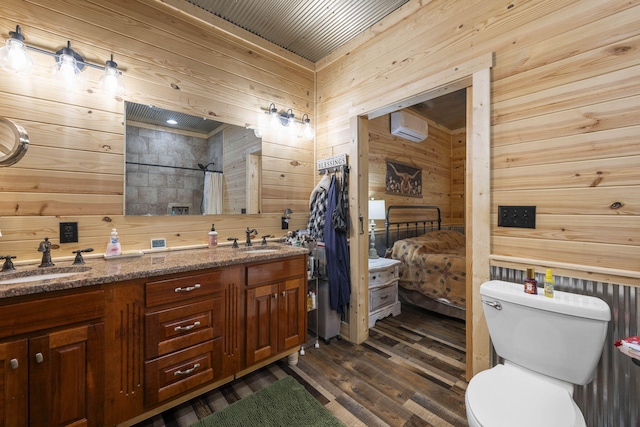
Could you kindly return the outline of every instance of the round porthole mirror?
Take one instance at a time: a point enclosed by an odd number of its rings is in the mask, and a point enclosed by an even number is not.
[[[18,162],[25,154],[28,148],[29,143],[29,139],[27,134],[23,127],[8,119],[0,118],[0,167],[6,166],[10,166]]]

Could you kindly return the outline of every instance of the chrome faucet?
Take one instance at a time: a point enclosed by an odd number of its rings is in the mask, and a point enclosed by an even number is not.
[[[245,246],[250,247],[248,246],[253,246],[251,239],[252,236],[256,236],[258,233],[258,232],[255,228],[253,229],[249,229],[248,226],[245,232],[246,234],[246,241]]]
[[[39,244],[38,251],[43,253],[42,257],[42,261],[39,267],[46,267],[55,266],[52,262],[50,250],[52,245],[48,237],[45,237],[43,241]]]

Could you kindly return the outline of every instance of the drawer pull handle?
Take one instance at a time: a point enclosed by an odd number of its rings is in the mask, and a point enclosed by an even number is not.
[[[39,352],[35,354],[35,359],[37,363],[42,363],[44,360],[43,354]]]
[[[185,375],[191,374],[194,371],[201,366],[200,365],[199,363],[195,363],[192,368],[187,369],[183,371],[179,370],[174,372],[174,376]]]
[[[174,331],[178,332],[179,331],[187,331],[199,326],[200,326],[200,322],[198,321],[197,321],[192,324],[187,326],[176,326],[174,329]]]
[[[199,284],[195,284],[195,285],[183,288],[181,287],[174,288],[176,293],[181,292],[190,292],[200,288],[202,286]]]
[[[390,295],[386,295],[384,296],[383,296],[379,299],[383,300],[388,298],[389,296]]]
[[[15,358],[14,358],[10,360],[10,365],[12,369],[17,369],[19,367],[19,363],[17,359]]]

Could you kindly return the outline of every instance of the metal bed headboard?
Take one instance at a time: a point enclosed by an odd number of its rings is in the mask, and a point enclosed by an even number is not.
[[[435,223],[437,223],[437,230],[441,230],[441,212],[439,206],[421,205],[399,205],[397,206],[389,206],[386,211],[385,225],[386,233],[386,249],[391,248],[389,239],[390,227],[395,226],[396,239],[397,241],[401,231],[403,231],[407,234],[412,231],[415,232],[415,235],[422,234],[435,229]],[[390,221],[392,210],[421,210],[426,212],[433,211],[437,211],[437,218],[430,217],[428,218],[406,221]],[[402,230],[400,226],[404,226]],[[423,233],[419,233],[421,229]]]

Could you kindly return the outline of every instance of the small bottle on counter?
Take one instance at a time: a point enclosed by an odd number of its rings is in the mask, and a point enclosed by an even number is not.
[[[535,270],[532,268],[527,268],[526,273],[526,278],[524,281],[524,292],[530,294],[537,294],[537,282],[535,279]]]
[[[217,247],[218,241],[218,233],[215,229],[214,224],[212,224],[211,229],[208,234],[208,246],[209,248],[213,248]]]
[[[111,234],[107,248],[105,254],[107,256],[117,256],[122,254],[121,246],[117,232],[115,228],[113,228]]]
[[[546,269],[546,271],[544,283],[544,296],[546,297],[553,298],[554,296],[554,280],[553,276],[552,271],[551,269]]]

